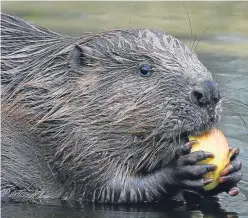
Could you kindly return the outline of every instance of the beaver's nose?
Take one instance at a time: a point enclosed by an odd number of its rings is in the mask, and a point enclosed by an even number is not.
[[[215,105],[220,99],[220,95],[218,87],[216,83],[212,81],[208,80],[206,81],[205,81],[199,86],[195,88],[192,92],[192,98],[193,102],[201,107],[209,105]]]

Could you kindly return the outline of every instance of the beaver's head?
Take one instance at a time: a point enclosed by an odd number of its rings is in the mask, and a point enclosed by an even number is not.
[[[73,117],[79,129],[79,135],[83,135],[84,140],[101,159],[103,164],[110,163],[127,168],[129,172],[149,172],[167,163],[173,158],[176,147],[185,142],[188,134],[199,132],[212,127],[218,122],[221,111],[220,97],[217,85],[214,81],[211,74],[197,58],[196,54],[175,38],[160,31],[152,31],[144,29],[136,30],[118,30],[106,32],[83,39],[72,50],[69,57],[70,69],[76,75],[77,91],[73,96],[76,100],[74,103],[78,109]]]

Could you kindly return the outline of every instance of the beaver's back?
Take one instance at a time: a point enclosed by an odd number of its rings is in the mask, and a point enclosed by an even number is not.
[[[14,16],[3,14],[1,14],[1,80],[2,86],[9,85],[7,89],[4,88],[4,96],[6,96],[9,90],[16,89],[17,85],[21,83],[24,79],[27,83],[29,79],[33,81],[34,76],[39,76],[38,72],[42,73],[38,68],[46,69],[50,63],[53,63],[54,57],[62,50],[66,50],[67,47],[74,43],[75,39],[72,37],[65,36],[35,25],[30,24]],[[55,62],[60,64],[57,60]]]
[[[26,64],[29,64],[33,59],[37,59],[41,60],[49,55],[48,50],[49,47],[59,48],[61,43],[66,44],[66,42],[71,43],[72,38],[54,32],[41,27],[30,24],[14,16],[3,14],[1,14],[1,71],[4,72],[18,67],[24,69]],[[4,76],[5,74],[1,75]]]
[[[4,14],[1,14],[1,32],[2,46],[1,51],[2,55],[9,55],[16,52],[26,46],[35,44],[38,40],[46,40],[44,41],[50,40],[54,38],[60,37],[61,36],[57,33],[51,31],[28,23],[22,20],[21,20],[17,17]]]

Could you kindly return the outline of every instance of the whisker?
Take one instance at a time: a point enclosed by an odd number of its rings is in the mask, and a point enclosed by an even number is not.
[[[238,105],[232,102],[228,102],[224,104],[228,106],[230,105],[232,106],[236,106]],[[241,107],[247,110],[248,110],[248,107],[247,107],[243,105],[239,105],[239,107]]]
[[[188,11],[183,3],[183,6],[185,9],[187,13],[188,18],[190,26],[191,34],[190,38],[192,39],[192,29],[190,17]],[[191,41],[188,46],[190,47],[192,41]]]
[[[193,50],[194,45],[196,41],[196,35],[195,35],[193,44],[192,45],[191,50]]]
[[[222,97],[223,101],[224,99],[224,104],[229,105],[239,105],[239,106],[244,108],[248,110],[248,104],[243,102],[240,100],[228,97],[226,96],[228,95]]]
[[[231,92],[235,91],[246,90],[247,88],[248,87],[237,88],[227,87],[223,87],[224,90],[225,88],[229,90],[225,90],[225,92]],[[225,94],[223,97],[226,96]]]
[[[245,127],[247,133],[248,135],[248,130],[247,125],[245,121],[241,115],[235,111],[230,107],[227,108],[229,109],[241,119]]]
[[[234,101],[237,103],[239,103],[239,104],[247,107],[248,109],[248,104],[243,102],[240,100],[235,99],[231,98],[228,98],[229,100]]]
[[[244,76],[241,76],[234,78],[230,80],[229,80],[223,84],[222,84],[218,87],[222,87],[229,83],[238,79],[245,78],[248,76],[246,75],[242,75]]]
[[[200,38],[197,43],[195,47],[194,51],[196,51],[198,45],[203,36],[206,32],[212,25],[212,24],[206,28],[200,37]]]

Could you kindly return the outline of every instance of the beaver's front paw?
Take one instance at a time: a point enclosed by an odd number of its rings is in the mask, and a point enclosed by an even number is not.
[[[238,182],[242,179],[242,174],[243,176],[242,170],[241,172],[242,165],[241,161],[237,159],[237,157],[239,153],[239,149],[237,148],[230,148],[230,159],[231,161],[229,165],[227,165],[225,169],[221,171],[219,181],[220,184],[216,187],[216,191],[221,192],[223,191],[227,192],[230,196],[234,196],[238,194],[239,193],[239,189],[236,186]]]
[[[214,171],[218,168],[214,165],[210,164],[195,164],[198,162],[204,160],[208,158],[213,158],[214,156],[212,153],[204,151],[198,151],[190,153],[189,152],[192,146],[195,142],[196,141],[192,141],[187,143],[180,148],[178,152],[178,156],[174,161],[173,165],[173,169],[171,173],[172,183],[180,188],[200,190],[206,185],[212,182],[213,180],[214,179],[204,178],[202,176],[211,171]]]

